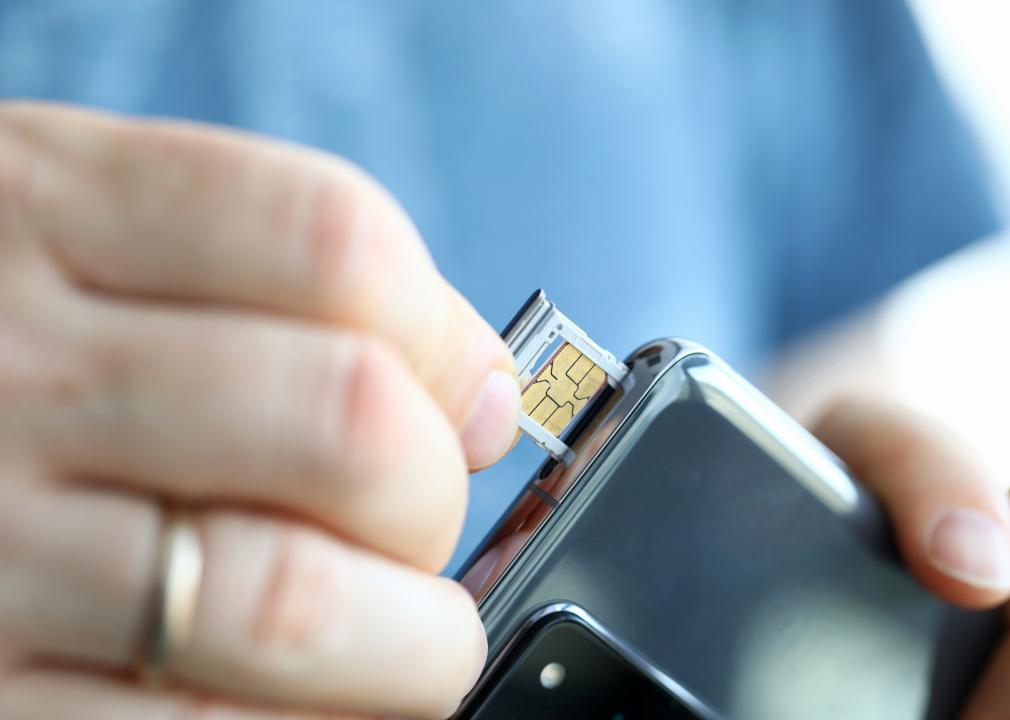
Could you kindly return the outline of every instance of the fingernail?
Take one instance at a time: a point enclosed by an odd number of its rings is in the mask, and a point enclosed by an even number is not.
[[[514,377],[502,371],[493,371],[485,380],[461,436],[463,448],[470,467],[476,469],[488,466],[497,460],[510,448],[517,429],[519,406],[519,396],[518,385]]]
[[[1010,587],[1010,540],[1004,527],[983,512],[970,509],[956,509],[945,513],[936,522],[927,539],[927,556],[932,565],[942,572],[964,583],[979,588],[993,590],[1004,590]]]

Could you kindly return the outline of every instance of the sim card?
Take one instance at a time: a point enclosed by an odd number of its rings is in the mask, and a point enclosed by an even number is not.
[[[567,463],[571,457],[571,450],[561,437],[588,405],[607,385],[616,389],[628,374],[628,368],[610,353],[602,349],[548,300],[542,290],[538,290],[527,301],[501,335],[514,355],[522,387],[520,428],[555,459]]]

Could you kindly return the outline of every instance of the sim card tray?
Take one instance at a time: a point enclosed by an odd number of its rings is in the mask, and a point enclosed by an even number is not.
[[[617,388],[628,372],[628,368],[590,339],[585,332],[559,311],[553,303],[548,301],[543,290],[537,290],[527,301],[502,333],[502,337],[514,355],[524,395],[534,375],[543,369],[533,366],[548,348],[560,338],[572,346],[605,373],[607,382],[612,387]],[[531,417],[525,412],[521,412],[519,427],[555,459],[567,463],[571,458],[571,450],[561,439]]]

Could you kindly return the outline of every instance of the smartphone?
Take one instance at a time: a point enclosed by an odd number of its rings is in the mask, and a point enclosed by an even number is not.
[[[455,717],[498,720],[690,718],[734,720],[929,720],[954,717],[989,655],[1000,625],[995,613],[958,610],[934,598],[902,568],[883,512],[825,447],[709,351],[686,340],[664,339],[645,344],[619,364],[624,374],[604,386],[574,417],[547,459],[457,576],[476,596],[489,641],[489,660],[484,674]],[[515,323],[552,307],[540,293],[530,299],[505,334],[515,342]],[[567,338],[586,339],[559,323],[550,327]]]

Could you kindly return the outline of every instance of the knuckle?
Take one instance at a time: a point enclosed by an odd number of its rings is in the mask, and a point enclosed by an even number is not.
[[[345,342],[341,358],[321,362],[307,402],[316,404],[308,413],[316,417],[313,444],[310,454],[314,477],[339,477],[341,482],[329,483],[336,491],[330,498],[343,516],[360,508],[360,517],[353,518],[354,525],[370,535],[386,527],[395,531],[395,543],[413,562],[439,570],[451,556],[465,516],[467,492],[467,471],[458,440],[440,409],[416,381],[397,352],[381,339],[358,335],[349,350]],[[359,526],[366,521],[373,524],[367,531]],[[318,420],[318,416],[328,412],[328,419]]]
[[[319,301],[324,312],[331,307],[342,307],[346,303],[362,303],[368,299],[368,285],[361,276],[370,270],[372,249],[363,241],[374,209],[362,185],[347,173],[325,173],[303,181],[297,202],[303,206],[299,231],[295,233],[298,259],[295,281],[306,281],[306,288],[312,298]]]
[[[291,395],[293,421],[291,430],[284,432],[295,440],[291,455],[282,455],[280,474],[337,491],[355,475],[355,459],[368,453],[355,443],[348,443],[344,429],[346,422],[342,405],[344,393],[350,392],[355,372],[352,358],[347,356],[347,349],[335,343],[305,357],[302,362],[294,364],[293,381],[297,390]]]
[[[341,336],[320,343],[273,345],[265,361],[248,367],[246,376],[230,359],[235,357],[235,346],[223,348],[219,366],[239,375],[234,378],[236,388],[248,383],[263,383],[265,399],[271,409],[269,428],[272,439],[270,446],[259,450],[266,461],[254,470],[258,482],[272,484],[281,477],[288,486],[284,493],[296,492],[298,496],[312,499],[313,505],[321,501],[326,503],[325,511],[340,507],[344,499],[342,490],[356,475],[355,458],[360,455],[368,456],[367,450],[349,442],[344,397],[353,382],[354,370],[354,353],[348,340]],[[264,383],[273,367],[280,370],[271,381]]]
[[[463,523],[467,499],[467,471],[458,440],[441,410],[413,377],[400,357],[382,341],[366,340],[359,348],[349,382],[346,411],[349,444],[347,455],[352,461],[352,472],[369,487],[397,485],[395,491],[400,498],[411,498],[408,502],[397,502],[405,514],[398,518],[400,530],[415,560],[429,569],[441,569],[451,556]]]
[[[382,341],[375,338],[361,338],[355,345],[344,382],[345,399],[342,424],[345,429],[346,442],[342,444],[351,474],[359,478],[370,478],[380,481],[395,473],[400,452],[388,450],[408,431],[404,410],[410,390],[404,367],[392,349]]]
[[[295,391],[288,394],[294,419],[284,436],[294,439],[291,455],[284,454],[280,474],[304,484],[307,497],[315,498],[314,510],[334,519],[355,537],[381,538],[381,544],[398,556],[431,569],[441,568],[451,555],[465,516],[467,493],[467,471],[459,441],[441,410],[411,373],[400,355],[386,342],[373,336],[344,334],[320,350],[302,357],[294,366]]]
[[[303,181],[296,201],[303,209],[293,214],[299,227],[293,234],[296,243],[293,281],[303,288],[311,304],[324,314],[338,313],[359,325],[365,325],[381,311],[384,299],[391,291],[390,282],[405,261],[408,248],[404,226],[410,227],[397,205],[369,178],[348,163],[323,171],[315,168],[310,177]]]
[[[262,649],[296,651],[310,644],[319,632],[330,624],[327,619],[335,616],[330,613],[340,610],[336,581],[322,541],[310,531],[304,529],[289,528],[278,531],[268,574],[257,601],[248,633],[253,646]]]

